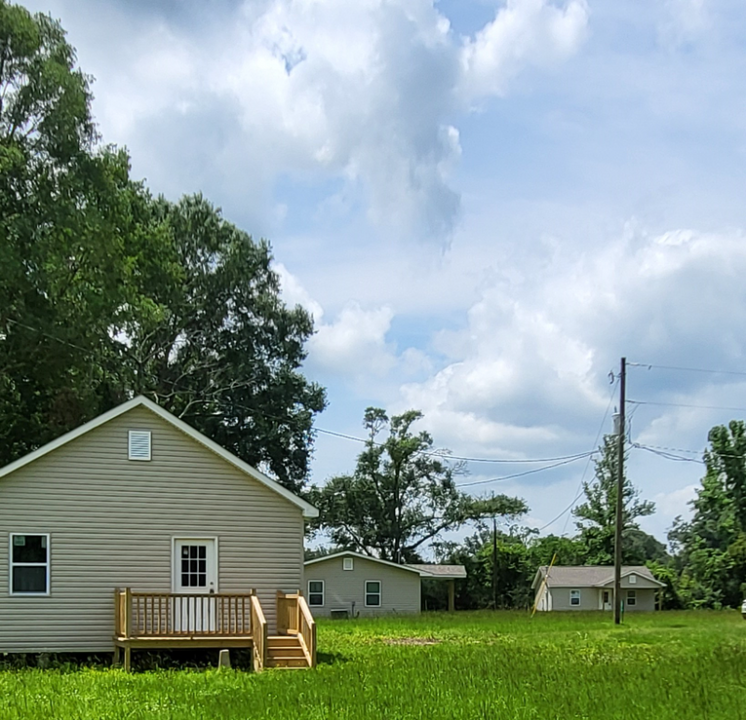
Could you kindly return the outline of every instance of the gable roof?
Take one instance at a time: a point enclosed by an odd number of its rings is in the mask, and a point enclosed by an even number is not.
[[[141,395],[114,408],[0,469],[1,478],[31,463],[73,440],[138,407],[144,407],[216,454],[253,479],[264,485],[300,508],[306,517],[318,517],[317,509],[284,487],[187,424],[152,401]]]
[[[537,571],[531,588],[535,588],[546,576],[546,583],[548,587],[600,587],[614,582],[614,566],[552,566],[550,570],[547,566],[541,566]],[[622,566],[622,578],[635,574],[662,587],[665,585],[653,577],[651,570],[645,566]]]
[[[422,576],[424,573],[414,567],[400,564],[365,555],[354,551],[343,551],[315,558],[304,563],[305,567],[337,558],[346,557],[351,557],[360,559],[406,571],[415,573]]]

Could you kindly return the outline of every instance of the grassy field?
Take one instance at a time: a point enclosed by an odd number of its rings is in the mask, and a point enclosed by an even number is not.
[[[185,669],[127,673],[101,668],[0,670],[0,719],[5,720],[243,719],[247,718],[393,720],[408,718],[470,718],[631,720],[746,719],[746,624],[737,612],[628,615],[623,626],[615,629],[608,614],[538,615],[532,619],[522,612],[426,614],[416,618],[319,622],[319,668],[314,671],[268,671],[264,673]]]

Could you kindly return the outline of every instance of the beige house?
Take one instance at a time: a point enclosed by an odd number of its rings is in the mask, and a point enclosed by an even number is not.
[[[303,579],[304,518],[318,514],[313,507],[146,398],[139,397],[112,410],[0,470],[0,653],[71,652],[100,652],[123,648],[128,666],[132,647],[255,647],[255,667],[271,664],[272,657],[298,654],[293,636],[306,634],[298,640],[310,665],[315,648],[310,614],[298,592]],[[283,636],[282,643],[288,652],[273,650],[272,637]]]
[[[305,562],[304,588],[309,606],[316,616],[362,617],[389,614],[411,614],[421,612],[421,579],[426,578],[449,581],[450,609],[453,609],[453,583],[455,579],[467,577],[464,567],[455,565],[402,565],[350,551],[337,553]]]
[[[538,569],[531,586],[535,591],[535,606],[537,611],[584,610],[613,610],[614,578],[614,568],[610,566],[543,566]],[[622,599],[625,611],[652,611],[656,609],[656,595],[665,585],[654,578],[650,570],[644,566],[623,566],[621,579]]]

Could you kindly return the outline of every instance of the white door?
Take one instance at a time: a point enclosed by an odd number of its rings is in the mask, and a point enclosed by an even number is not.
[[[603,598],[603,609],[608,611],[612,610],[612,592],[609,590],[602,590]]]
[[[173,585],[175,596],[173,600],[173,613],[174,631],[179,632],[207,632],[215,630],[216,608],[216,599],[209,596],[217,592],[217,551],[215,539],[184,538],[174,540],[173,575]]]

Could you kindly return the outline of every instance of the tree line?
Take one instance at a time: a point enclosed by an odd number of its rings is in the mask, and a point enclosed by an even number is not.
[[[353,473],[332,478],[322,487],[312,487],[308,498],[321,509],[313,529],[331,542],[308,553],[310,557],[345,549],[396,562],[422,562],[425,548],[441,563],[465,565],[468,577],[457,584],[457,606],[463,609],[531,607],[534,595],[531,585],[541,565],[613,565],[618,464],[618,438],[614,435],[605,436],[594,463],[594,477],[582,484],[584,500],[572,509],[576,531],[572,536],[542,535],[520,522],[529,509],[523,500],[499,494],[477,499],[459,489],[456,479],[465,471],[462,464],[448,461],[448,452],[435,450],[430,434],[412,429],[422,413],[412,411],[389,418],[382,409],[368,408],[363,419],[369,434]],[[640,528],[638,520],[655,512],[655,503],[644,500],[626,475],[623,480],[622,559],[624,565],[647,565],[664,584],[664,608],[737,607],[746,595],[746,424],[735,420],[727,426],[715,426],[708,435],[709,447],[704,454],[706,473],[692,503],[693,513],[689,522],[677,517],[668,535],[670,548]],[[430,609],[446,607],[445,589],[439,583],[425,584],[425,601]],[[473,532],[461,542],[443,541],[442,533],[472,526]]]

